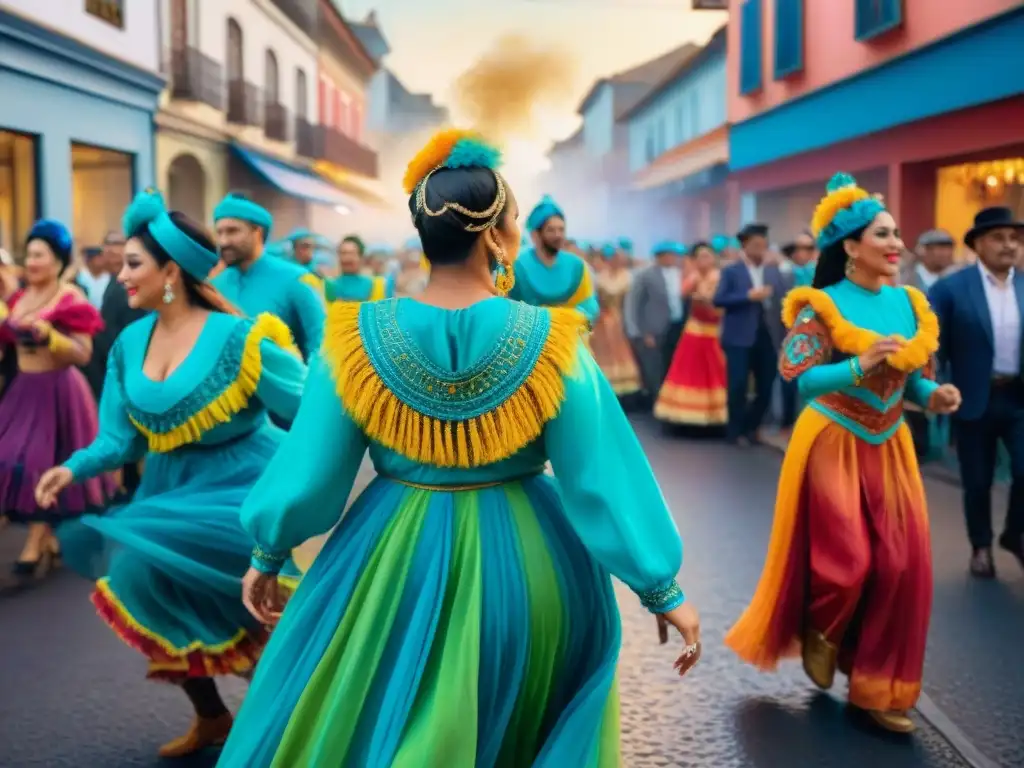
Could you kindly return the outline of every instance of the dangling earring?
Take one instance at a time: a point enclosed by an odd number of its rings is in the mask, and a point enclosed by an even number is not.
[[[164,304],[170,304],[174,301],[175,297],[172,286],[170,282],[166,282],[164,288],[163,296],[162,299]]]
[[[499,294],[503,296],[507,296],[514,286],[515,281],[514,272],[511,268],[504,260],[504,254],[501,248],[496,245],[494,253],[494,257],[496,262],[495,287]]]
[[[845,268],[845,273],[848,278],[853,276],[856,271],[856,266],[855,259],[848,256],[846,261]]]

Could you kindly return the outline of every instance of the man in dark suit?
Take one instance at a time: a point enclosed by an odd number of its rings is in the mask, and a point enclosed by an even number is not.
[[[978,254],[978,264],[940,279],[930,291],[930,298],[940,322],[940,361],[948,365],[952,383],[962,391],[962,404],[953,421],[963,486],[965,515],[972,551],[969,571],[978,578],[994,578],[991,496],[999,441],[1005,445],[1011,460],[1012,486],[1004,531],[998,545],[1016,556],[1024,567],[1024,382],[1021,359],[1022,329],[1024,325],[1024,276],[1013,267],[1020,254],[1024,222],[1016,221],[1009,208],[986,208],[975,217],[974,227],[965,235],[965,244]]]
[[[727,438],[730,442],[743,445],[759,441],[758,431],[770,405],[773,385],[776,375],[778,349],[784,335],[781,319],[781,302],[788,289],[787,281],[775,264],[765,264],[768,248],[768,226],[761,224],[748,224],[738,235],[742,251],[741,258],[723,268],[713,304],[724,310],[720,338],[727,362],[728,394],[728,415]],[[752,404],[748,404],[748,390],[751,374],[755,383],[755,397]]]

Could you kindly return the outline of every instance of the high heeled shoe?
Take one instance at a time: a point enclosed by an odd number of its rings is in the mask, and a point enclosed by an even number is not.
[[[13,564],[11,573],[14,578],[21,581],[40,580],[46,577],[54,567],[55,553],[50,550],[44,550],[35,558],[31,560],[20,559]]]
[[[167,758],[176,758],[185,757],[208,747],[221,746],[227,739],[233,724],[233,717],[229,712],[214,718],[202,718],[196,717],[186,733],[162,746],[159,750],[159,756]]]

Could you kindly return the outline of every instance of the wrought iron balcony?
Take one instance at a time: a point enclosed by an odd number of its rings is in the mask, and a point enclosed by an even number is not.
[[[267,138],[279,141],[288,141],[290,137],[289,134],[289,112],[287,108],[280,104],[276,103],[266,103],[264,107],[264,131]]]
[[[375,151],[358,143],[349,137],[334,129],[318,126],[318,156],[336,165],[369,177],[376,177],[378,173],[378,156]]]
[[[220,110],[224,110],[224,90],[223,69],[219,63],[203,54],[199,50],[189,47],[171,50],[171,96],[175,99],[200,102]]]
[[[300,117],[296,117],[294,126],[296,147],[297,153],[304,157],[316,158],[320,157],[317,144],[317,134],[313,125],[308,122],[305,118]]]
[[[244,81],[236,79],[229,81],[227,92],[227,116],[228,122],[240,125],[253,126],[258,126],[262,124],[261,105],[261,92],[258,87]]]

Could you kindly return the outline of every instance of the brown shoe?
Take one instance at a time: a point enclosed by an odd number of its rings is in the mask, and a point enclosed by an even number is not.
[[[890,732],[900,734],[908,734],[912,733],[916,730],[916,726],[906,713],[901,711],[879,711],[869,710],[867,713],[873,722],[880,727]]]
[[[231,713],[226,713],[216,718],[196,718],[187,732],[183,735],[169,742],[160,748],[159,753],[160,757],[173,758],[185,757],[208,747],[223,745],[229,735],[233,722]]]
[[[822,633],[812,630],[807,633],[804,639],[802,651],[802,658],[804,671],[813,683],[822,690],[827,690],[831,688],[834,682],[837,663],[838,649],[836,645],[828,641]]]

